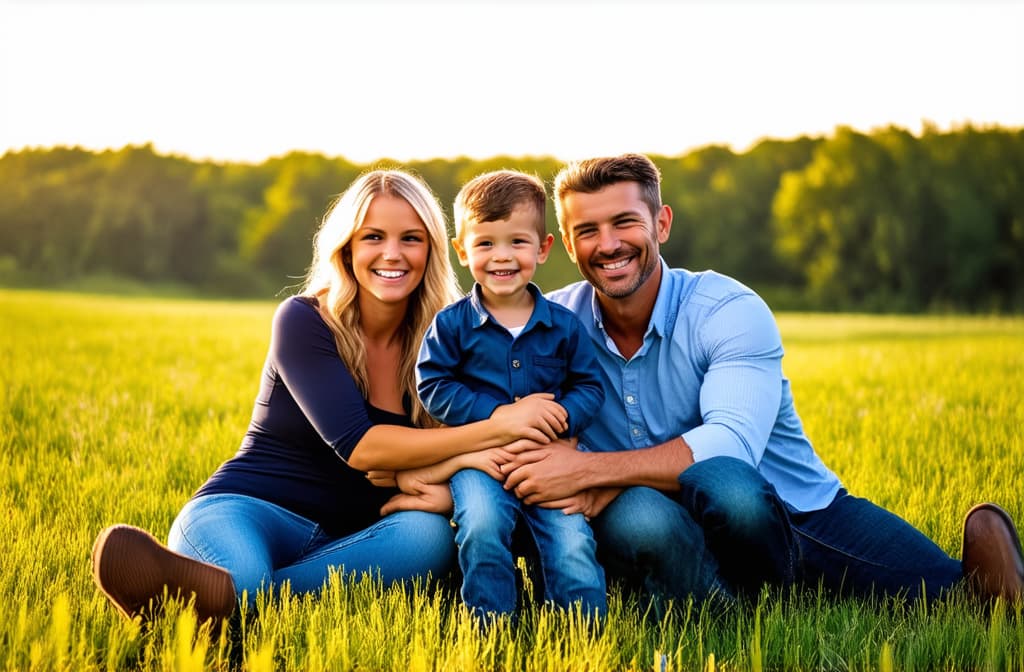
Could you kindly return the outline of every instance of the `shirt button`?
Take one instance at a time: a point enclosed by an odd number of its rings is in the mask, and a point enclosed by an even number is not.
[[[634,404],[635,402],[635,397],[632,395],[627,395],[626,398],[626,402],[629,404]]]
[[[632,429],[632,433],[634,436],[638,436],[640,433],[640,429],[635,427]]]
[[[519,359],[515,359],[513,360],[512,361],[512,367],[517,369],[521,367],[521,363]]]

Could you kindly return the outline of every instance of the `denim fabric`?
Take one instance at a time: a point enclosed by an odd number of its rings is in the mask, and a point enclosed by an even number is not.
[[[524,505],[497,481],[483,472],[467,469],[456,473],[450,480],[455,509],[456,536],[459,564],[463,574],[462,597],[467,606],[481,614],[512,614],[517,606],[516,572],[512,547],[513,532],[520,515],[531,533],[539,556],[545,599],[567,609],[579,602],[584,613],[604,616],[607,607],[604,572],[596,560],[593,534],[582,514],[567,515],[559,510]]]
[[[220,494],[199,497],[187,502],[171,526],[168,545],[176,552],[226,569],[231,573],[239,598],[246,592],[251,606],[259,589],[277,589],[287,580],[295,594],[320,591],[333,570],[362,577],[364,573],[380,578],[385,584],[429,576],[443,578],[454,567],[455,555],[451,526],[443,516],[418,511],[400,512],[388,516],[360,532],[341,537],[330,537],[316,524],[283,508],[260,499],[242,495]]]
[[[774,491],[773,486],[744,461],[719,456],[694,464],[680,475],[681,490],[671,497],[649,488],[628,488],[593,521],[601,561],[612,577],[656,597],[684,600],[691,595],[700,601],[712,596],[756,592],[762,584],[785,585],[797,581],[849,595],[904,595],[911,599],[936,597],[962,580],[960,564],[907,522],[864,499],[840,491],[830,505],[817,512],[797,512],[787,508]]]

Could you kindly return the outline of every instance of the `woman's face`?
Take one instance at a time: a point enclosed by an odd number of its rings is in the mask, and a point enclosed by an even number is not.
[[[371,201],[362,224],[355,232],[350,243],[353,273],[364,299],[372,297],[384,305],[405,302],[423,279],[430,250],[430,244],[426,228],[411,205],[401,197],[379,194]]]

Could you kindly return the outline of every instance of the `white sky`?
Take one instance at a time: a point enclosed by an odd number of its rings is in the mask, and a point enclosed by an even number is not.
[[[178,3],[0,0],[0,152],[31,146],[77,145],[97,149],[152,142],[158,151],[223,160],[260,161],[298,148],[354,160],[547,155],[563,158],[633,151],[678,155],[703,144],[726,143],[742,152],[759,138],[831,133],[840,123],[865,131],[892,123],[917,132],[927,120],[944,130],[966,121],[1024,128],[1024,2],[826,2],[596,2],[572,1],[413,3],[187,1]]]

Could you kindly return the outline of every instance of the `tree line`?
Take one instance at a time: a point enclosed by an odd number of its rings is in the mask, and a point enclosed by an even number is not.
[[[775,308],[826,310],[1016,312],[1024,311],[1024,129],[965,126],[943,132],[927,127],[918,135],[894,126],[865,133],[841,126],[828,136],[762,141],[743,153],[714,144],[677,156],[651,156],[663,173],[663,198],[675,213],[672,236],[661,250],[669,265],[726,272],[761,292]],[[97,274],[142,283],[166,283],[210,295],[269,298],[300,285],[311,257],[312,236],[331,201],[359,174],[373,167],[398,166],[423,176],[450,215],[453,199],[462,183],[487,169],[514,168],[533,173],[550,184],[563,162],[551,157],[452,158],[401,163],[384,159],[367,165],[313,153],[295,152],[257,164],[204,161],[157,153],[150,144],[103,151],[59,147],[9,152],[0,157],[0,284],[63,287]],[[536,278],[548,290],[580,278],[559,244]],[[552,206],[548,213],[549,230],[558,235]],[[459,268],[464,288],[470,276]]]

